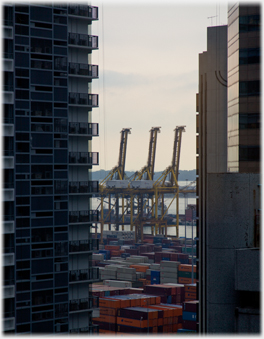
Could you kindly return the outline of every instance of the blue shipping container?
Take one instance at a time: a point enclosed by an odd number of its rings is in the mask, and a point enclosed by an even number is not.
[[[151,285],[156,284],[160,284],[160,278],[152,278],[151,276]]]
[[[196,321],[196,313],[192,312],[189,312],[183,311],[182,318],[184,320],[192,321]]]

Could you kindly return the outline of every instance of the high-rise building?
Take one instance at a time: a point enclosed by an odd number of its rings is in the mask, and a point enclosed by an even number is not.
[[[92,210],[90,199],[92,193],[98,191],[98,182],[90,180],[92,165],[98,165],[98,154],[91,149],[92,137],[98,135],[98,124],[92,122],[92,108],[98,107],[98,94],[91,94],[91,84],[93,79],[98,77],[98,66],[90,64],[92,50],[98,49],[98,37],[91,35],[92,20],[98,20],[98,7],[84,5],[62,5],[58,2],[33,4],[18,2],[3,4],[3,157],[4,189],[3,198],[3,330],[7,333],[94,333],[99,329],[92,325],[92,312],[98,305],[98,300],[92,297],[89,289],[92,282],[99,280],[98,269],[92,267],[92,251],[98,249],[98,242],[91,237],[92,222],[98,219],[97,211]]]
[[[200,331],[205,331],[206,327],[205,321],[207,312],[206,304],[207,262],[207,256],[205,246],[207,238],[207,215],[208,173],[221,173],[226,172],[227,156],[227,53],[227,26],[207,27],[207,50],[199,55],[199,92],[196,97],[196,109],[197,113],[196,118],[197,135],[196,152],[197,156],[196,161],[196,171],[197,177],[196,186],[197,192],[196,213],[197,217],[196,224],[199,241],[197,256],[197,261],[199,276],[198,292],[199,298],[199,321]]]
[[[259,85],[259,64],[255,65],[249,56],[251,52],[259,55],[255,44],[259,37],[259,25],[252,29],[251,22],[260,22],[251,6],[240,11],[240,6],[229,7],[229,19],[240,13],[236,20],[241,30],[253,33],[248,35],[246,42],[237,42],[238,26],[209,27],[207,33],[207,51],[199,55],[199,92],[197,96],[197,197],[197,229],[198,243],[197,250],[199,315],[198,332],[213,334],[260,333],[260,189],[259,158],[255,156],[259,151],[259,115],[257,111],[259,107],[259,93],[255,90]],[[229,65],[239,59],[243,67],[238,66],[234,69]],[[239,158],[230,158],[232,146]],[[241,49],[231,56],[240,44]],[[237,92],[237,99],[232,95]],[[247,71],[244,66],[249,63]],[[227,79],[227,63],[228,65],[228,82]],[[231,42],[230,36],[235,37]],[[250,43],[250,36],[254,39]],[[235,122],[239,123],[235,129]],[[241,156],[247,154],[247,158]],[[232,84],[236,80],[236,85]]]
[[[228,7],[228,172],[253,173],[260,173],[260,32],[260,4],[242,4],[236,3]]]

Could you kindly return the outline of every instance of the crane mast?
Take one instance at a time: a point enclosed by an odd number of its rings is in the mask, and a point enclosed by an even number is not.
[[[100,186],[101,190],[103,189],[104,185],[107,181],[115,179],[118,180],[124,180],[125,172],[125,168],[126,152],[127,146],[128,134],[131,134],[131,128],[123,128],[121,132],[121,136],[119,152],[118,163],[102,181],[99,186]]]
[[[123,130],[122,128],[121,134],[120,147],[118,165],[118,178],[116,179],[122,180],[124,179],[125,171],[125,164],[126,156],[127,142],[128,134],[130,134],[130,128],[124,128]]]
[[[156,155],[157,135],[157,133],[160,133],[160,128],[162,127],[152,127],[150,131],[149,151],[148,154],[147,165],[142,168],[135,176],[133,180],[139,180],[143,179],[145,173],[145,180],[153,180],[154,176],[155,154]]]
[[[174,131],[175,131],[174,141],[173,152],[171,168],[172,168],[175,174],[175,176],[178,182],[179,168],[180,156],[181,144],[182,136],[182,132],[185,132],[185,126],[177,126]],[[170,173],[170,185],[173,186],[175,182],[175,181],[174,177],[172,173]]]

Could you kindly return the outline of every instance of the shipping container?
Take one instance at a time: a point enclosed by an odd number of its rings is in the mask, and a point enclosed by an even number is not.
[[[182,318],[183,320],[194,321],[196,322],[197,314],[198,313],[192,312],[183,311],[182,314]]]
[[[197,300],[193,301],[191,301],[185,302],[183,304],[183,310],[187,312],[193,312],[197,313],[198,311],[198,309],[199,301]]]
[[[178,269],[179,271],[192,272],[192,265],[186,264],[181,264]],[[193,272],[196,272],[196,265],[193,265]]]

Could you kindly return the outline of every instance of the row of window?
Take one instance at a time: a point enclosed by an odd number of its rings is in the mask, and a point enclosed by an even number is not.
[[[239,129],[259,129],[260,127],[260,115],[259,113],[257,114],[239,114]]]
[[[239,31],[240,33],[256,31],[260,31],[260,15],[251,15],[247,16],[240,16],[239,19]]]
[[[260,81],[256,80],[257,81],[240,81],[239,84],[239,95],[240,97],[247,96],[259,96],[260,94]]]
[[[240,49],[239,52],[239,64],[243,65],[246,64],[259,64],[260,62],[260,48],[247,48],[245,49]]]

